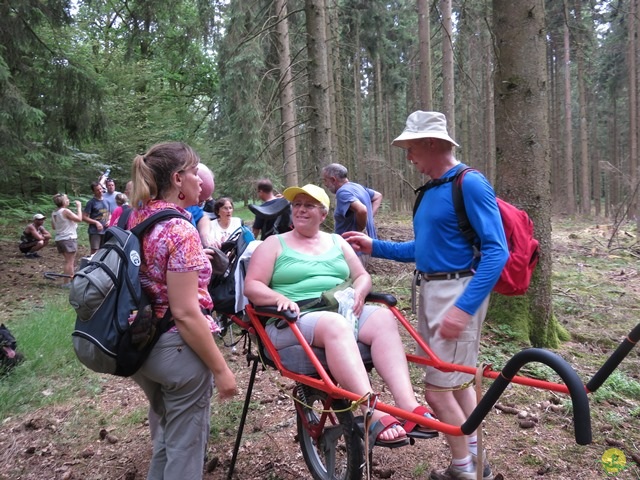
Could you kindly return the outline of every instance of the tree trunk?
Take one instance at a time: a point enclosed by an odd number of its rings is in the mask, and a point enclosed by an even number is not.
[[[486,55],[484,62],[484,72],[486,88],[486,104],[484,122],[486,126],[485,133],[485,138],[487,161],[487,165],[486,174],[492,184],[495,184],[496,178],[496,150],[495,127],[494,68],[494,63],[493,48],[491,48],[492,38],[487,32],[484,40]]]
[[[327,50],[326,37],[325,4],[324,0],[305,0],[306,27],[307,32],[308,68],[309,73],[308,86],[310,105],[309,127],[310,131],[310,155],[312,166],[319,173],[321,166],[334,162],[333,148],[331,142],[331,131]]]
[[[553,318],[551,295],[551,273],[552,268],[551,245],[551,214],[548,111],[545,35],[545,21],[544,0],[493,0],[494,33],[496,40],[496,134],[497,168],[500,174],[497,180],[497,191],[501,196],[527,211],[534,222],[536,238],[540,241],[540,260],[528,293],[525,297],[516,298],[494,295],[492,302],[492,314],[501,315],[506,322],[519,315],[527,317],[528,336],[533,346],[555,346],[558,341],[556,323]],[[521,54],[526,50],[528,55]]]
[[[355,154],[355,163],[358,163],[363,157],[363,145],[362,106],[361,83],[361,59],[360,52],[361,48],[360,41],[360,13],[357,11],[356,18],[355,37],[354,41],[355,47],[355,52],[353,70],[355,117],[355,136],[354,140],[356,149]]]
[[[581,0],[575,2],[576,27],[575,32],[577,51],[577,65],[578,73],[577,77],[579,97],[579,106],[580,154],[580,199],[581,213],[588,217],[591,215],[591,176],[589,156],[588,135],[587,106],[585,80],[585,55],[584,51],[585,35],[582,34],[583,28],[581,10]]]
[[[607,210],[605,214],[608,218],[614,212],[620,200],[620,185],[624,182],[621,182],[619,161],[618,146],[617,111],[617,96],[613,95],[611,102],[611,113],[609,117],[609,149],[611,161],[606,171],[608,180],[608,193]]]
[[[564,162],[562,153],[561,142],[562,123],[561,118],[562,106],[560,88],[561,90],[561,66],[560,57],[562,41],[562,35],[559,34],[558,30],[550,31],[549,38],[550,40],[547,52],[547,58],[549,81],[549,98],[550,146],[551,168],[551,187],[553,211],[562,213],[566,207],[567,191],[567,180],[564,176]]]
[[[380,54],[376,53],[374,60],[374,89],[375,93],[374,116],[374,128],[375,134],[371,141],[373,149],[371,153],[375,156],[379,155],[387,150],[383,144],[384,140],[383,127],[384,122],[383,105],[383,89],[382,68]]]
[[[419,78],[417,83],[418,89],[418,95],[420,102],[419,109],[427,111],[432,110],[432,87],[431,83],[430,26],[429,3],[427,0],[417,0],[418,20],[419,56]]]
[[[592,186],[594,209],[594,213],[596,220],[601,219],[603,214],[603,197],[606,196],[606,185],[603,181],[603,171],[600,160],[606,154],[603,147],[592,143],[591,150],[592,159],[591,157],[590,161],[593,179],[592,182]],[[589,134],[590,138],[597,138],[598,130],[597,122],[595,120],[590,123],[590,130]],[[602,123],[605,130],[608,128],[606,121]]]
[[[628,27],[629,31],[628,44],[628,70],[629,112],[629,132],[630,178],[629,193],[630,197],[629,218],[633,219],[637,212],[637,200],[634,194],[636,192],[637,176],[638,133],[637,128],[638,119],[637,100],[637,73],[636,68],[637,42],[636,35],[637,21],[635,20],[637,13],[637,0],[630,0],[629,4]]]
[[[285,183],[286,187],[298,185],[298,174],[295,135],[295,112],[293,82],[292,80],[289,36],[289,32],[287,14],[287,5],[285,0],[276,0],[276,9],[278,20],[276,29],[279,42],[280,45],[278,49],[281,84],[280,89],[281,121],[282,134],[283,138],[283,169],[285,176]]]
[[[443,105],[442,112],[446,116],[449,133],[453,139],[456,135],[455,106],[454,73],[453,52],[452,33],[453,29],[452,22],[452,0],[440,0],[440,7],[442,14],[442,24],[443,28],[442,49],[443,58],[442,63],[442,73],[443,83],[442,87],[443,97]]]
[[[338,122],[338,110],[342,105],[340,83],[340,53],[339,44],[335,41],[338,28],[337,6],[331,4],[335,2],[333,0],[325,0],[325,20],[326,24],[325,28],[327,59],[327,75],[329,83],[328,99],[330,108],[331,142],[333,152],[336,158],[344,158],[344,155],[340,155],[339,133],[339,129],[342,124]]]
[[[564,98],[565,127],[564,136],[565,147],[564,166],[566,183],[565,213],[571,215],[575,214],[576,210],[576,204],[574,186],[573,151],[572,128],[571,82],[570,73],[571,69],[570,60],[570,42],[568,22],[568,9],[565,0],[564,7],[564,15],[565,19],[564,26],[564,83],[565,87]]]

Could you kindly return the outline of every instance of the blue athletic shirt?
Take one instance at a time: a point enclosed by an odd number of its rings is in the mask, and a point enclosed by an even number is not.
[[[367,209],[366,234],[373,239],[378,239],[374,222],[372,200],[375,194],[374,190],[353,182],[347,182],[336,191],[336,204],[334,214],[335,227],[334,228],[335,233],[340,234],[349,231],[357,230],[355,213],[349,209],[351,204],[356,201],[360,201]]]
[[[191,223],[195,226],[197,227],[197,225],[200,220],[203,216],[204,212],[203,208],[198,205],[194,205],[186,208],[186,209],[190,214],[191,212]]]
[[[471,224],[481,241],[481,258],[479,263],[475,266],[472,247],[459,230],[452,197],[452,181],[426,190],[413,221],[415,239],[407,242],[373,241],[373,256],[404,262],[415,262],[417,270],[428,273],[453,272],[475,268],[476,273],[462,295],[457,300],[455,305],[467,313],[473,315],[495,285],[508,258],[509,254],[503,227],[493,188],[480,172],[471,171],[464,175],[462,191],[467,215]],[[445,173],[442,178],[453,176],[459,170],[467,167],[463,164],[459,164]]]

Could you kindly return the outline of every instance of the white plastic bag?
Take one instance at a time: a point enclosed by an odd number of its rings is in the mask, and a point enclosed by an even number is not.
[[[355,299],[355,290],[351,287],[333,293],[335,298],[338,302],[338,313],[344,317],[352,328],[356,341],[358,338],[358,317],[354,314],[353,310]]]

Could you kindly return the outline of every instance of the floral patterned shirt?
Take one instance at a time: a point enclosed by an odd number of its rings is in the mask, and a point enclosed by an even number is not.
[[[167,272],[198,272],[198,299],[201,308],[213,312],[213,303],[208,291],[208,286],[212,271],[211,264],[203,250],[199,234],[190,221],[191,216],[187,211],[176,205],[162,200],[150,200],[143,208],[133,210],[128,221],[128,227],[131,228],[140,223],[157,211],[169,208],[175,209],[184,215],[186,219],[174,218],[164,220],[155,225],[144,235],[142,248],[143,260],[140,271],[140,278],[142,287],[149,298],[153,299],[155,312],[158,318],[162,318],[169,306],[167,290]],[[206,315],[212,332],[219,332],[220,328],[210,315]],[[176,332],[178,328],[174,326],[170,331]]]

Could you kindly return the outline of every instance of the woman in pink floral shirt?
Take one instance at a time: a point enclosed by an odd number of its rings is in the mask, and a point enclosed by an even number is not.
[[[231,398],[237,391],[235,378],[211,335],[219,329],[210,314],[213,304],[207,289],[211,273],[211,264],[202,247],[198,232],[190,221],[190,215],[184,208],[198,203],[201,180],[197,174],[199,157],[188,145],[176,141],[154,145],[146,154],[135,156],[132,169],[133,188],[132,205],[137,206],[130,216],[128,226],[133,227],[160,209],[175,209],[184,215],[185,219],[173,218],[157,223],[142,239],[143,260],[140,277],[143,288],[153,301],[156,315],[161,318],[169,307],[175,326],[162,335],[146,362],[132,378],[141,386],[150,402],[150,423],[153,441],[153,453],[147,479],[202,479],[205,450],[209,433],[210,401],[213,391],[214,378],[220,399]]]

